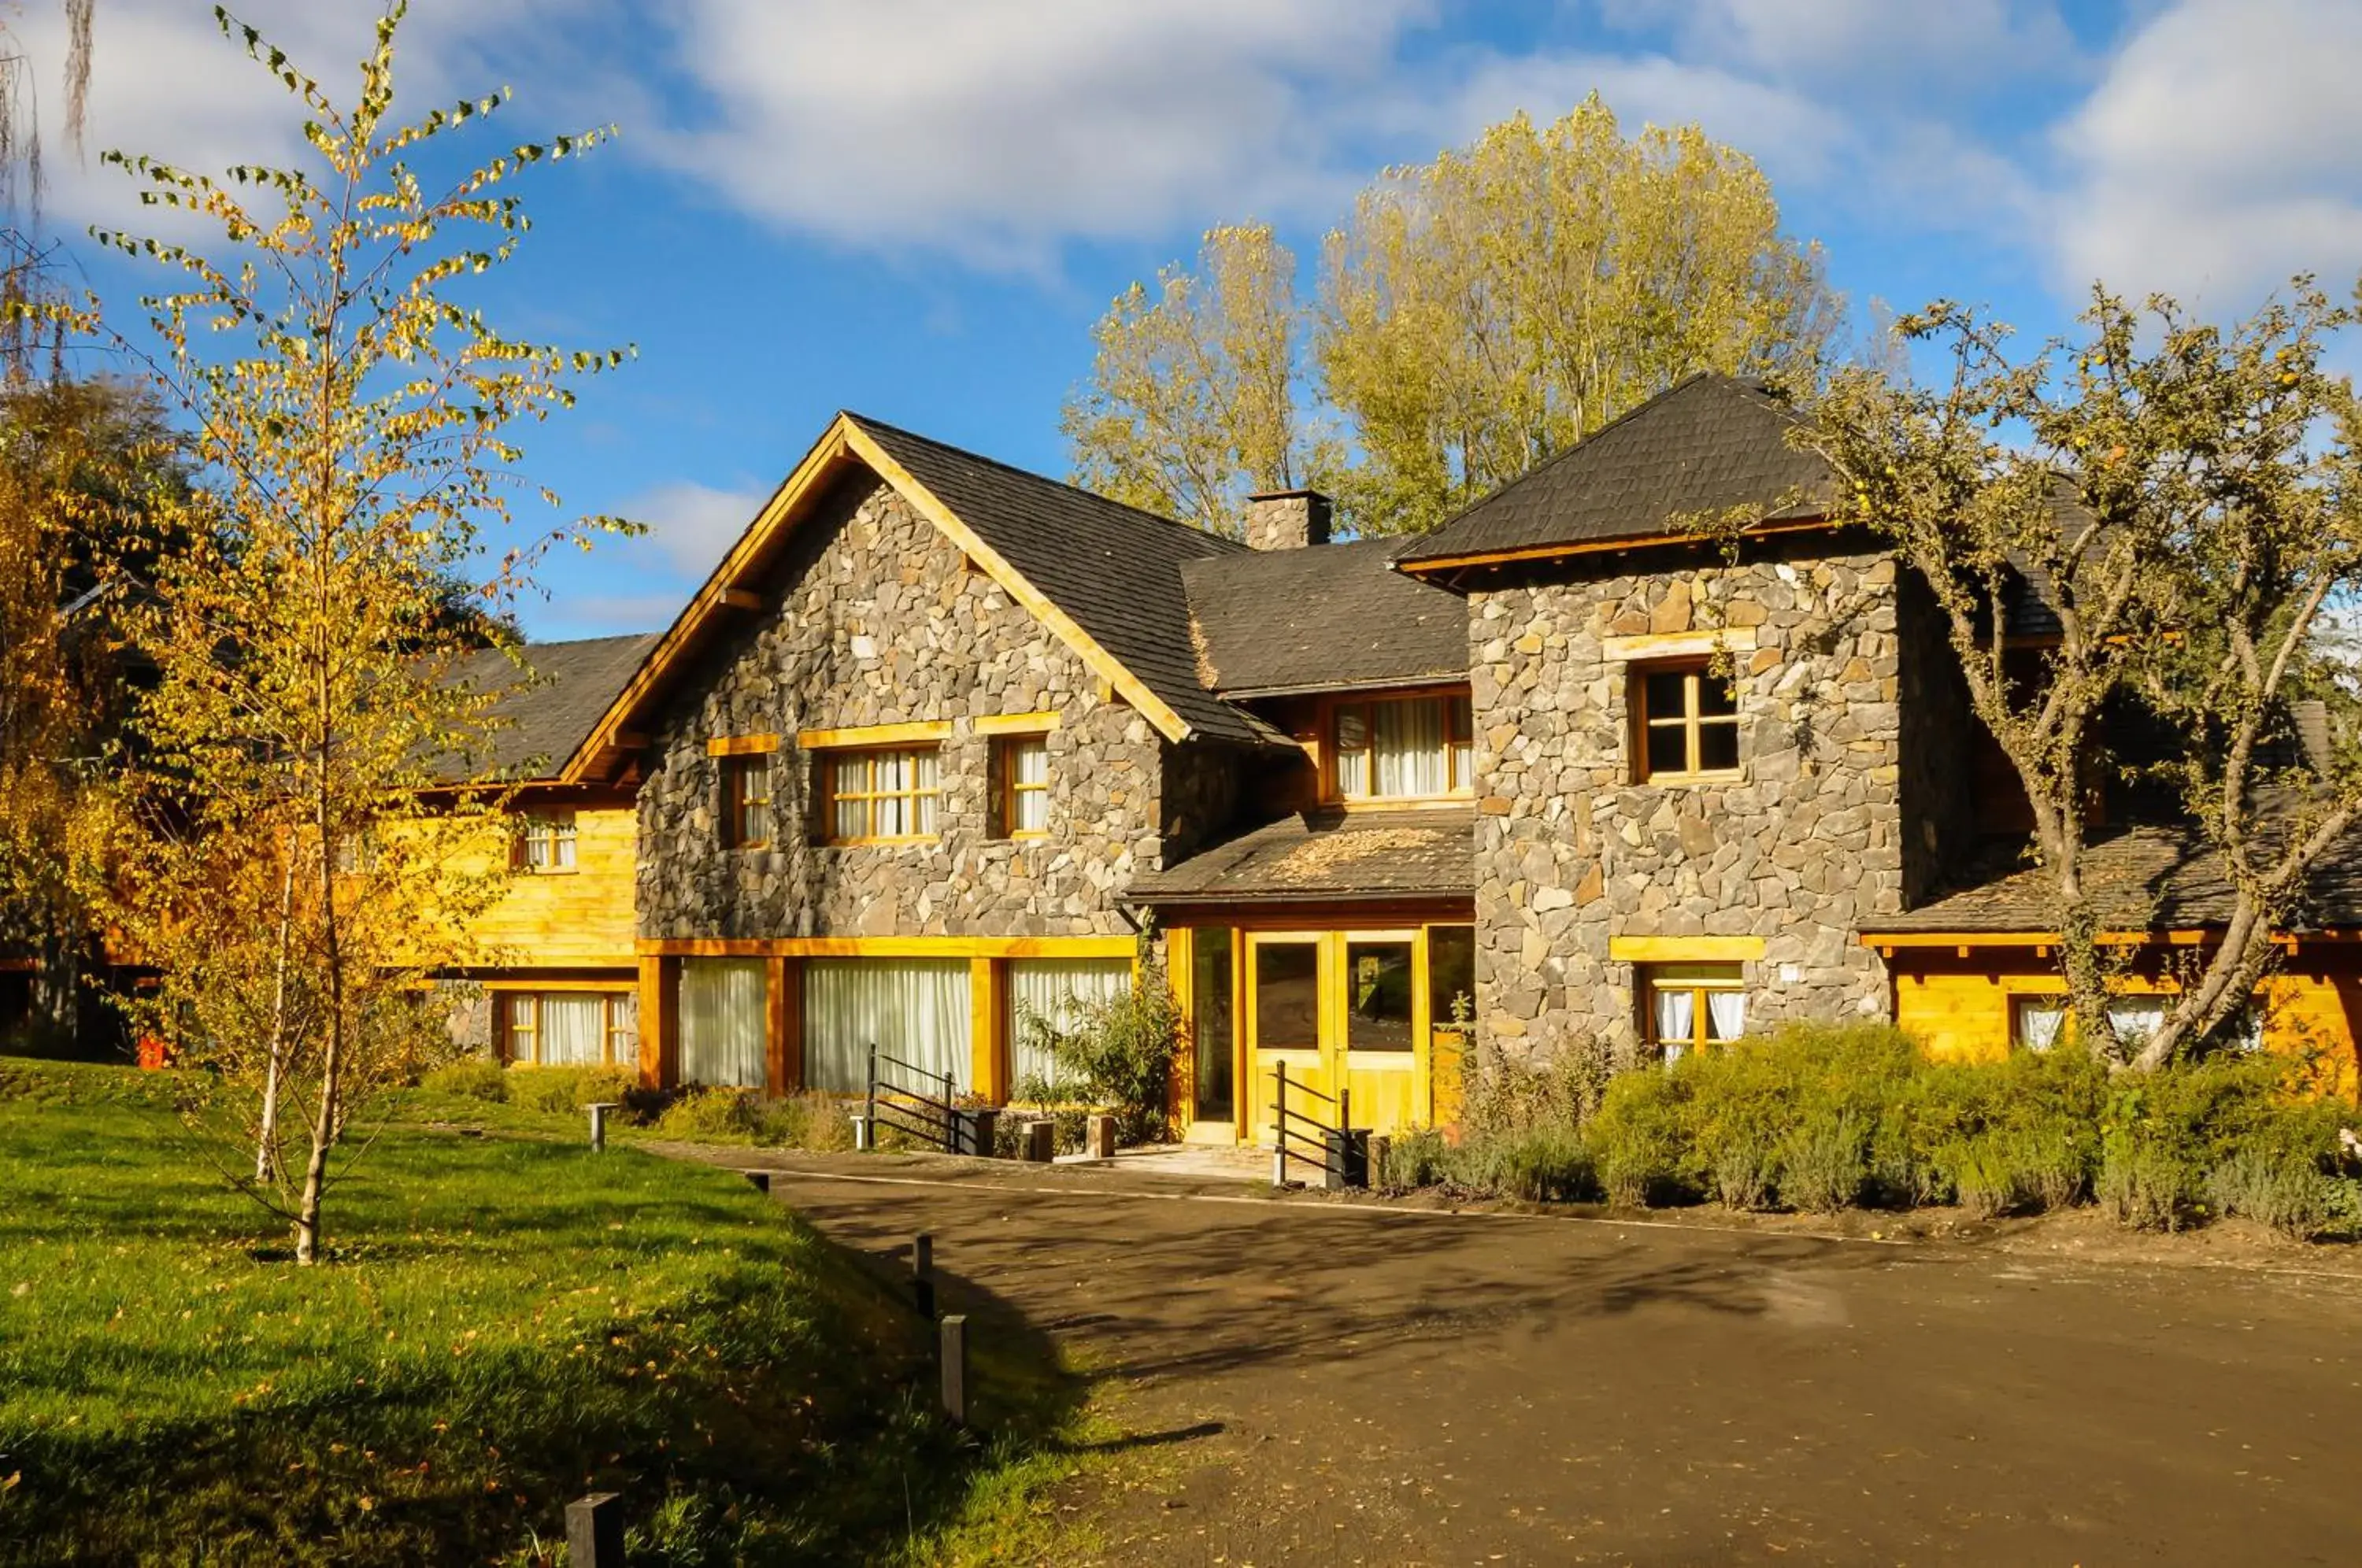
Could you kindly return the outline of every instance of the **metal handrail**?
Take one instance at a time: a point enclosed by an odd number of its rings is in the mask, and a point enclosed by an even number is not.
[[[1287,1185],[1287,1162],[1292,1159],[1344,1181],[1350,1175],[1344,1145],[1350,1135],[1350,1088],[1342,1085],[1333,1097],[1298,1079],[1294,1086],[1298,1092],[1336,1106],[1338,1121],[1333,1128],[1314,1116],[1290,1108],[1287,1103],[1290,1084],[1285,1061],[1274,1065],[1275,1086],[1273,1129],[1275,1135],[1273,1185],[1277,1187]],[[1319,1150],[1318,1155],[1303,1153],[1296,1144],[1308,1145]],[[1300,1131],[1292,1123],[1300,1123],[1310,1132]]]
[[[879,1051],[873,1042],[869,1046],[866,1112],[872,1148],[875,1144],[875,1130],[882,1123],[953,1154],[957,1144],[956,1082],[952,1075],[936,1073]],[[943,1087],[942,1099],[880,1077],[879,1066],[881,1062]],[[891,1113],[891,1119],[881,1119],[881,1113]]]

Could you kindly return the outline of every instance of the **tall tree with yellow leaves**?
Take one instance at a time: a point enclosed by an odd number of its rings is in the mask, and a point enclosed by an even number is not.
[[[1080,481],[1205,525],[1225,514],[1198,499],[1269,485],[1234,434],[1240,342],[1257,345],[1256,365],[1303,369],[1283,398],[1264,391],[1260,429],[1334,428],[1315,467],[1363,533],[1421,531],[1695,370],[1765,375],[1817,357],[1840,322],[1817,248],[1786,237],[1768,180],[1749,158],[1692,127],[1626,134],[1596,94],[1557,122],[1540,127],[1522,114],[1427,164],[1389,169],[1359,197],[1350,221],[1328,237],[1315,303],[1304,313],[1288,307],[1288,257],[1265,230],[1214,231],[1197,277],[1168,268],[1155,305],[1137,285],[1099,322],[1094,379],[1070,406],[1065,425]],[[1215,236],[1258,235],[1250,269]],[[1232,272],[1277,282],[1228,287]]]
[[[184,1049],[220,1066],[257,1144],[256,1177],[240,1184],[291,1220],[299,1262],[319,1258],[333,1155],[373,1092],[412,1072],[435,1033],[420,985],[425,973],[465,956],[464,918],[492,884],[452,874],[453,860],[481,843],[492,798],[461,762],[482,735],[487,699],[445,679],[451,656],[474,638],[447,613],[447,580],[464,575],[485,604],[504,603],[549,543],[621,525],[604,519],[526,530],[512,515],[524,456],[511,431],[571,405],[576,381],[620,363],[622,353],[570,353],[502,335],[466,296],[467,281],[508,260],[529,224],[510,182],[529,166],[584,151],[605,133],[516,147],[438,181],[428,171],[452,162],[443,139],[495,115],[505,94],[458,103],[406,124],[392,117],[399,4],[380,17],[350,105],[339,104],[253,28],[217,9],[222,31],[290,93],[308,149],[299,166],[235,168],[220,180],[141,157],[107,154],[140,182],[142,200],[219,230],[224,251],[102,230],[100,240],[175,274],[171,289],[146,299],[147,332],[134,337],[80,309],[73,325],[146,366],[189,438],[205,513],[160,565],[131,629],[156,674],[134,722],[145,765],[134,783],[138,834],[116,879],[125,929],[163,976],[148,1014]],[[290,1137],[279,1108],[302,1119]]]

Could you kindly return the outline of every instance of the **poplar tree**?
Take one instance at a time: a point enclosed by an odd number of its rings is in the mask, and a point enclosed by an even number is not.
[[[1768,179],[1748,157],[1693,127],[1626,134],[1596,94],[1555,123],[1539,127],[1522,113],[1429,163],[1388,169],[1358,197],[1349,221],[1327,237],[1314,301],[1291,304],[1292,260],[1264,229],[1213,231],[1195,273],[1168,267],[1155,296],[1135,284],[1097,326],[1094,376],[1069,405],[1065,424],[1080,483],[1225,531],[1235,513],[1206,500],[1311,479],[1336,491],[1353,527],[1377,535],[1426,529],[1695,370],[1765,376],[1816,360],[1840,321],[1817,248],[1787,237]],[[1283,397],[1271,382],[1283,367],[1291,379]]]
[[[339,104],[254,28],[216,9],[222,33],[290,94],[307,153],[289,167],[237,166],[219,179],[142,156],[105,155],[137,180],[142,201],[218,235],[218,247],[94,230],[101,242],[167,270],[175,282],[144,300],[145,333],[114,329],[90,307],[72,313],[75,326],[147,368],[185,435],[201,488],[182,545],[161,560],[130,628],[155,677],[134,721],[143,764],[132,785],[140,831],[116,878],[126,932],[162,977],[143,1016],[187,1053],[217,1067],[255,1143],[253,1173],[239,1184],[291,1222],[298,1261],[318,1260],[335,1153],[374,1093],[414,1074],[440,1033],[424,979],[466,955],[466,917],[496,889],[496,878],[457,875],[453,863],[481,845],[499,800],[463,759],[480,749],[488,699],[445,679],[473,630],[447,613],[448,581],[462,578],[484,605],[504,605],[551,542],[619,525],[607,518],[528,528],[514,516],[513,496],[557,498],[524,481],[515,430],[571,405],[579,380],[620,363],[621,352],[573,353],[504,335],[468,296],[469,282],[510,260],[529,223],[511,182],[528,167],[583,152],[607,132],[527,145],[469,162],[446,143],[499,113],[506,93],[393,116],[398,4],[380,17],[350,104]]]

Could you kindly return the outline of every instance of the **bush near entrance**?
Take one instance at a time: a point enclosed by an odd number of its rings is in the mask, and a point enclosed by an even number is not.
[[[471,1126],[389,1128],[344,1187],[348,1220],[325,1268],[295,1268],[280,1232],[204,1167],[173,1106],[193,1076],[0,1059],[0,1562],[554,1562],[567,1500],[596,1489],[626,1496],[635,1562],[896,1561],[987,1501],[1066,1419],[1072,1398],[1041,1346],[1003,1333],[978,1348],[972,1399],[995,1444],[985,1450],[930,1414],[932,1334],[902,1297],[733,1174],[617,1149],[591,1155],[570,1111],[565,1138],[517,1135],[542,1123],[449,1087],[412,1095],[426,1113]],[[514,1072],[500,1087],[521,1096],[604,1092],[602,1084]]]
[[[1911,1037],[1886,1026],[1804,1026],[1614,1077],[1586,1115],[1583,1098],[1536,1085],[1553,1071],[1493,1064],[1470,1088],[1470,1132],[1456,1149],[1431,1132],[1396,1141],[1385,1178],[1398,1187],[1445,1183],[1522,1199],[1605,1199],[1628,1205],[1717,1201],[1734,1209],[1808,1210],[1957,1204],[1980,1217],[2056,1209],[2094,1200],[2132,1227],[2169,1230],[2230,1213],[2257,1219],[2300,1238],[2362,1238],[2362,1184],[2341,1173],[2339,1130],[2356,1121],[2356,1108],[2300,1093],[2304,1065],[2276,1055],[2225,1053],[2151,1073],[2114,1077],[2086,1055],[2023,1053],[1983,1065],[1931,1061]]]

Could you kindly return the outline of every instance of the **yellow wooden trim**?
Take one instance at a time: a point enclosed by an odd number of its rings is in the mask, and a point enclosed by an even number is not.
[[[1003,958],[1109,958],[1131,956],[1135,951],[1135,939],[1125,935],[1102,936],[981,937],[977,936],[821,937],[759,939],[641,939],[636,945],[641,956],[713,956]]]
[[[1718,962],[1760,960],[1764,956],[1766,940],[1759,936],[1667,936],[1627,935],[1610,937],[1609,956],[1613,961],[1644,963]]]
[[[796,745],[804,750],[878,748],[940,743],[950,738],[954,727],[949,721],[935,720],[828,729],[800,730],[796,734]]]
[[[487,992],[607,993],[627,993],[636,989],[638,983],[636,977],[583,979],[547,979],[496,978],[468,982]],[[637,962],[627,958],[626,963]]]
[[[1193,733],[1187,723],[977,535],[948,507],[899,464],[856,425],[843,421],[845,446],[874,469],[977,562],[1013,598],[1062,639],[1109,688],[1146,716],[1169,741],[1181,742]]]
[[[1866,932],[1856,937],[1859,944],[1884,951],[1951,947],[1956,949],[2047,947],[2062,941],[2057,933]],[[2180,928],[2146,932],[2125,930],[2104,931],[2093,937],[2097,944],[2114,945],[2165,944],[2175,945],[2199,945],[2220,937],[2221,933],[2201,929]]]
[[[1415,576],[1474,567],[1520,563],[1679,544],[1707,544],[1715,541],[1706,534],[1686,532],[1537,546],[1451,557],[1395,562],[1395,569]],[[1827,529],[1835,526],[1827,519],[1814,518],[1796,522],[1760,525],[1745,530],[1741,539],[1751,539],[1773,535]]]
[[[972,721],[976,734],[988,736],[1038,734],[1057,730],[1062,726],[1062,715],[1057,711],[983,716]]]
[[[1692,631],[1674,634],[1647,634],[1610,636],[1602,641],[1603,657],[1609,660],[1631,661],[1691,657],[1709,657],[1719,652],[1749,652],[1757,646],[1756,628],[1749,626]]]
[[[688,653],[698,634],[789,511],[818,488],[831,469],[847,456],[845,434],[849,422],[841,414],[786,478],[661,639],[559,772],[561,782],[583,782],[594,760],[611,749],[622,749],[620,731],[629,714]]]
[[[711,756],[722,756],[772,754],[780,748],[780,737],[775,734],[710,737],[706,743],[706,753]]]
[[[981,956],[969,959],[969,984],[971,1005],[971,1089],[988,1103],[1004,1103],[1010,1092],[1008,1065],[1012,1060],[1010,1041],[1006,1037],[1005,972],[999,961]]]
[[[762,607],[763,600],[756,591],[735,588],[723,589],[718,598],[718,602],[723,607],[740,610],[756,610]]]

